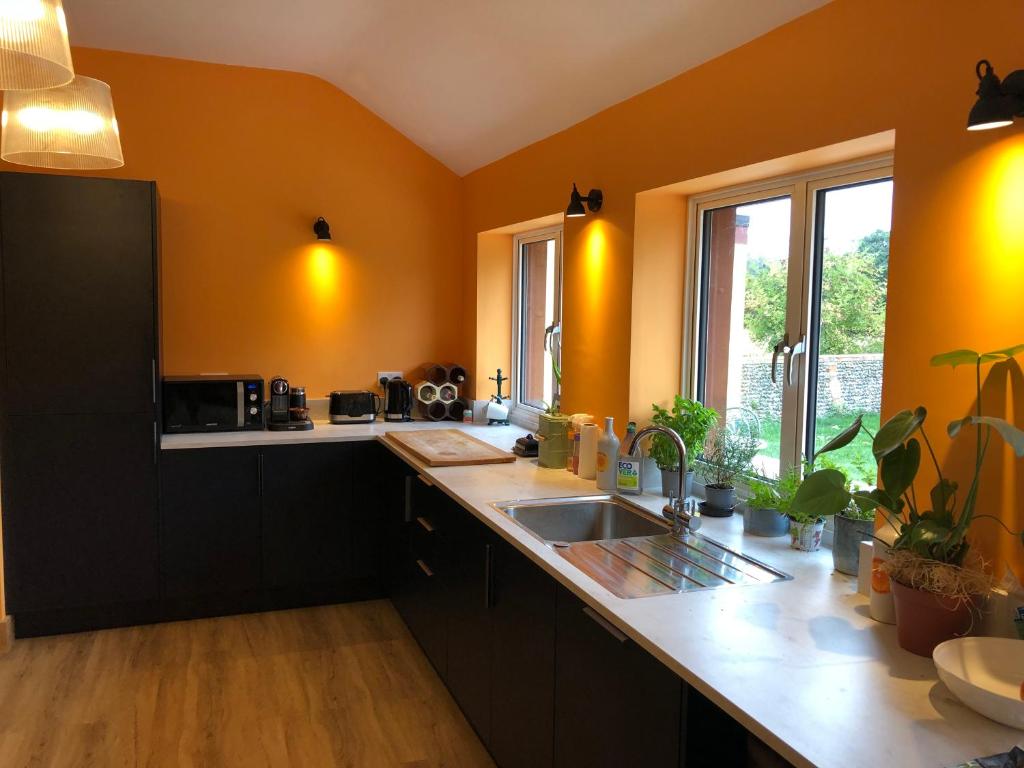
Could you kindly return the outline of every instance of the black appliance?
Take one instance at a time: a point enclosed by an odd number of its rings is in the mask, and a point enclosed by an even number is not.
[[[162,384],[163,432],[169,434],[177,433],[258,430],[264,429],[263,409],[264,381],[257,374],[243,375],[209,375],[164,377]]]
[[[413,404],[413,393],[411,384],[404,379],[396,377],[388,381],[385,387],[385,422],[405,422],[412,421],[411,415]]]
[[[329,416],[331,424],[358,424],[373,423],[380,408],[380,397],[369,391],[362,390],[358,391],[335,391],[330,394]]]
[[[308,417],[309,410],[306,406],[305,387],[291,387],[288,381],[282,377],[274,377],[270,382],[269,420],[266,428],[272,431],[304,431],[313,429],[313,423]]]

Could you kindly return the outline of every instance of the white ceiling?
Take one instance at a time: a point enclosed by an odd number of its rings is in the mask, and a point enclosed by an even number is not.
[[[459,174],[464,174],[571,125],[603,109],[735,47],[827,2],[818,0],[380,0],[65,0],[72,44],[214,62],[297,71],[317,75],[338,86]]]

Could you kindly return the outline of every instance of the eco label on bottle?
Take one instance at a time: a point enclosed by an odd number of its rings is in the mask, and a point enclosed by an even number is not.
[[[617,487],[624,489],[629,489],[638,490],[640,479],[640,461],[624,460],[618,460],[617,479]]]

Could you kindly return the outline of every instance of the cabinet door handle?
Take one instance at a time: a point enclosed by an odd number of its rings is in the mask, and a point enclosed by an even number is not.
[[[155,405],[156,401],[156,371],[155,358],[151,360],[151,369],[152,391],[152,401]]]
[[[154,465],[158,465],[159,443],[159,436],[157,424],[155,420],[153,423],[153,461]]]
[[[412,519],[412,485],[411,487],[412,480],[411,476],[406,476],[404,479],[405,488],[404,509],[403,521],[408,524]]]
[[[264,489],[264,469],[263,456],[262,452],[258,452],[258,495],[262,498]]]
[[[427,478],[423,474],[418,474],[417,477],[422,483],[428,487],[433,487],[433,483]]]
[[[426,576],[431,577],[434,575],[433,571],[429,567],[422,559],[417,559],[416,563],[421,570]]]
[[[585,614],[606,631],[620,643],[624,643],[629,639],[626,635],[588,606],[586,606],[582,609]]]
[[[427,519],[422,516],[417,516],[416,520],[420,525],[423,528],[429,533],[433,533],[435,529],[431,523]]]
[[[485,544],[485,550],[484,591],[484,608],[489,609],[493,607],[493,567],[492,563],[493,559],[493,553],[491,544]]]

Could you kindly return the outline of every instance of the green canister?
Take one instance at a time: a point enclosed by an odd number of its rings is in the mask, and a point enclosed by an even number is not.
[[[541,467],[562,469],[566,468],[570,449],[567,437],[569,417],[563,414],[552,415],[541,413],[539,417],[537,437],[538,443],[538,463]]]

